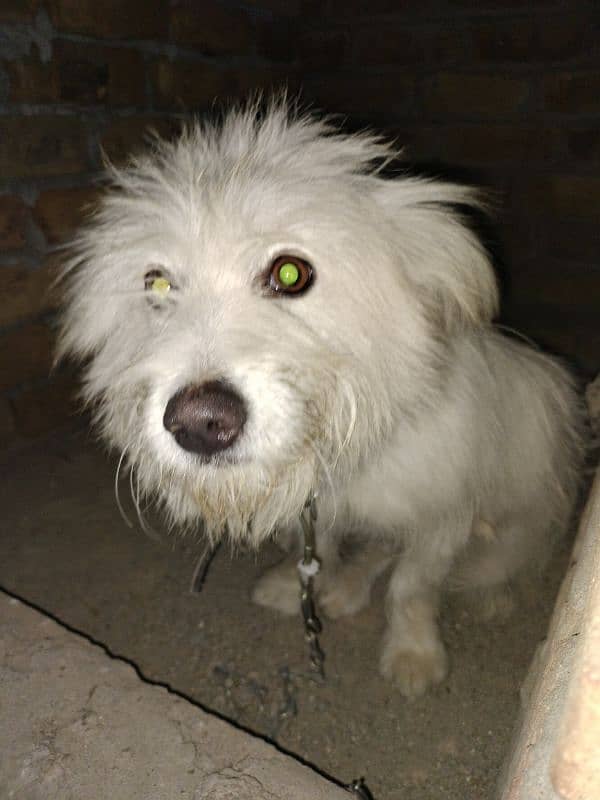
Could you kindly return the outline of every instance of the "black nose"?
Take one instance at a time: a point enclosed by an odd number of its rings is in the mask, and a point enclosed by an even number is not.
[[[185,450],[207,456],[211,456],[230,447],[235,442],[243,427],[247,417],[246,407],[242,398],[226,383],[216,380],[197,385],[188,385],[171,397],[167,405],[163,419],[163,425],[172,434],[179,445]]]

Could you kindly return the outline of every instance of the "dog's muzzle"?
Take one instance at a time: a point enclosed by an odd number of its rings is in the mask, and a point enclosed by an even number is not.
[[[167,404],[163,419],[163,425],[173,436],[180,447],[187,451],[210,457],[231,447],[240,435],[247,418],[246,406],[243,400],[226,382],[216,380],[197,385],[192,384],[185,387],[172,396]]]

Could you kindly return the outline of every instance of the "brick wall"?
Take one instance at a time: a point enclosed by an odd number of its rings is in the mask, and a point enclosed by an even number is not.
[[[101,168],[101,149],[117,163],[140,144],[149,126],[169,134],[181,116],[210,108],[214,98],[236,98],[255,88],[287,84],[316,106],[346,115],[351,126],[365,123],[385,127],[405,146],[410,159],[443,171],[449,165],[501,192],[499,224],[506,279],[504,319],[592,373],[600,368],[600,224],[600,5],[584,0],[422,0],[414,2],[339,0],[0,0],[0,276],[3,290],[0,308],[0,444],[20,435],[36,435],[62,422],[71,412],[74,381],[65,369],[49,377],[56,301],[48,291],[57,260],[56,245],[67,237],[95,198],[94,179]]]
[[[505,293],[503,319],[573,361],[587,374],[600,369],[600,4],[595,0],[422,0],[411,2],[388,0],[309,0],[311,12],[300,45],[303,61],[305,94],[320,106],[346,114],[354,124],[368,123],[387,127],[407,149],[408,158],[443,172],[447,164],[459,168],[458,173],[498,190],[502,206],[499,222]]]
[[[76,381],[67,367],[51,373],[56,297],[49,291],[58,263],[57,245],[68,237],[94,201],[97,190],[93,185],[102,165],[102,150],[116,163],[141,144],[149,126],[168,135],[186,113],[207,110],[215,97],[235,98],[255,89],[295,82],[291,51],[281,45],[300,7],[294,0],[248,0],[244,2],[173,0],[0,0],[0,390],[0,447],[22,436],[36,436],[66,421],[73,413]]]

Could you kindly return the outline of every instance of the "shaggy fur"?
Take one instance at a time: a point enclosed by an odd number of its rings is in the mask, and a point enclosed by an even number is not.
[[[85,397],[94,405],[100,430],[134,472],[139,493],[160,498],[173,524],[196,525],[200,519],[213,540],[227,530],[232,540],[259,543],[277,531],[295,537],[299,512],[310,492],[319,494],[319,552],[325,565],[318,583],[322,606],[330,616],[353,613],[368,602],[372,581],[393,562],[381,669],[407,695],[417,694],[446,675],[446,658],[436,623],[439,590],[446,586],[479,587],[497,602],[501,586],[532,560],[539,560],[567,524],[575,495],[581,451],[579,404],[567,373],[555,360],[501,335],[491,324],[498,302],[496,283],[487,253],[455,209],[482,205],[474,189],[413,177],[383,180],[376,169],[396,155],[389,145],[369,134],[342,136],[327,123],[291,114],[282,103],[273,103],[265,115],[252,106],[233,111],[218,125],[195,123],[173,144],[157,141],[151,153],[110,174],[112,184],[93,219],[76,240],[67,272],[68,298],[59,349],[85,359]],[[183,386],[225,380],[244,400],[249,413],[241,436],[227,452],[206,461],[181,448],[162,423],[167,403]],[[268,295],[261,277],[272,260],[281,253],[302,256],[314,266],[314,285],[299,296]],[[297,609],[297,575],[289,560],[263,577],[253,593],[256,601],[291,613]],[[161,303],[149,303],[143,276],[154,267],[168,275],[174,288]],[[353,558],[341,558],[338,547],[347,534],[364,543]]]

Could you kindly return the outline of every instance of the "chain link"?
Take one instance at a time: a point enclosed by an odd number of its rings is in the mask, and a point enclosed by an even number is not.
[[[372,793],[370,791],[366,785],[363,778],[353,781],[346,787],[348,791],[352,792],[361,800],[374,800]]]
[[[301,606],[305,630],[305,637],[309,646],[310,661],[319,679],[323,680],[325,676],[324,666],[325,656],[320,646],[318,637],[322,630],[322,626],[316,612],[314,597],[314,576],[319,572],[320,564],[316,555],[315,524],[317,518],[316,501],[315,496],[311,494],[300,516],[300,520],[304,536],[303,557],[298,565],[301,588]]]

